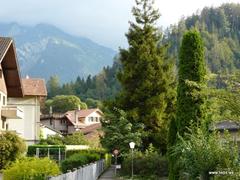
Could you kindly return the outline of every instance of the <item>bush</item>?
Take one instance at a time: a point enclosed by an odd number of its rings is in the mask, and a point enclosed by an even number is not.
[[[39,143],[39,144],[44,145],[62,145],[64,144],[63,140],[64,138],[57,134],[55,135],[51,135],[46,138],[48,139],[41,139]]]
[[[150,145],[150,146],[144,153],[137,151],[134,152],[133,157],[134,174],[136,175],[145,176],[143,177],[149,176],[160,177],[167,176],[168,172],[168,167],[167,158],[164,156],[162,156],[153,149],[152,145]],[[132,154],[130,153],[124,156],[121,173],[124,175],[130,175],[131,173],[132,158]]]
[[[107,154],[106,152],[105,157],[105,168],[107,168],[111,166],[112,155],[111,154]]]
[[[28,146],[28,148],[27,155],[30,156],[35,156],[36,154],[36,149],[39,148],[39,155],[40,157],[45,156],[49,155],[48,154],[48,147],[49,149],[49,153],[52,155],[58,155],[59,151],[59,147],[60,148],[61,154],[65,153],[65,148],[67,148],[63,145],[32,145]]]
[[[94,162],[100,159],[100,155],[99,155],[95,153],[83,153],[79,154],[74,154],[68,158],[66,160],[62,161],[61,165],[61,169],[63,173],[66,173],[68,169],[69,170],[73,170],[73,168],[77,168],[84,165]]]
[[[16,160],[18,158],[25,152],[26,148],[25,142],[18,136],[14,133],[7,131],[3,132],[1,132],[0,137],[0,169],[2,169],[4,168],[12,162]]]
[[[4,180],[16,180],[29,179],[40,180],[44,180],[49,176],[55,176],[59,174],[60,172],[59,168],[55,162],[50,160],[47,158],[42,159],[36,158],[25,158],[20,160],[19,160],[12,164],[10,167],[3,171],[3,176]]]
[[[104,149],[85,149],[83,150],[69,150],[66,152],[66,156],[67,158],[73,155],[73,154],[77,154],[75,153],[79,154],[90,153],[88,154],[95,153],[100,155],[100,158],[104,159],[105,158],[105,154],[108,152]]]
[[[235,173],[239,170],[238,157],[239,157],[238,153],[238,149],[237,147],[229,136],[230,135],[221,136],[218,133],[214,132],[210,134],[204,131],[200,128],[195,129],[197,130],[190,130],[190,133],[186,135],[187,139],[186,140],[179,136],[179,142],[174,147],[173,151],[173,155],[179,157],[179,161],[175,162],[178,166],[178,167],[182,174],[188,174],[189,178],[196,179],[201,176],[204,179],[210,179],[209,171],[224,171],[227,169]],[[223,177],[227,179],[235,178],[234,176]]]
[[[71,135],[66,136],[63,140],[64,144],[69,145],[87,145],[88,143],[82,132],[78,131],[76,132],[75,132]]]

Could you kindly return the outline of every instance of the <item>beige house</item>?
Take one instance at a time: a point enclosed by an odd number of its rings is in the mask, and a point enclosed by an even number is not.
[[[74,125],[65,115],[66,114],[58,113],[53,113],[51,114],[45,114],[41,115],[40,120],[41,120],[41,124],[51,128],[55,130],[60,132],[63,135],[67,135],[68,133],[68,129],[75,126]]]
[[[64,135],[71,134],[75,132],[76,131],[81,131],[85,134],[88,134],[92,132],[101,127],[101,123],[100,121],[103,115],[103,113],[98,109],[87,109],[85,110],[77,110],[69,111],[64,114],[54,113],[53,114],[41,115],[41,124],[45,125],[54,129],[61,132]]]
[[[0,118],[0,130],[8,130],[16,132],[19,135],[26,140],[28,144],[32,144],[38,141],[40,132],[39,128],[40,118],[40,105],[42,100],[47,94],[46,88],[44,80],[40,79],[21,79],[15,47],[13,40],[10,38],[0,37]]]
[[[18,63],[15,50],[15,46],[13,40],[10,38],[6,38],[0,37],[0,131],[3,130],[9,130],[9,119],[14,118],[19,120],[23,119],[23,113],[22,109],[21,109],[15,105],[9,105],[7,99],[10,98],[22,98],[23,96],[23,92],[21,80],[19,70]]]
[[[29,144],[34,144],[38,142],[39,141],[40,133],[40,109],[41,103],[47,95],[47,91],[46,89],[45,82],[43,79],[39,79],[25,78],[27,79],[22,79],[22,83],[24,95],[24,97],[18,98],[11,98],[13,97],[8,98],[8,104],[12,106],[16,106],[20,108],[23,112],[23,118],[21,119],[10,119],[8,120],[9,130],[14,130],[23,138],[24,138],[28,145]]]
[[[74,126],[72,126],[68,128],[68,133],[71,134],[76,131],[81,130],[79,131],[83,131],[83,129],[91,126],[94,127],[99,128],[101,125],[101,119],[103,115],[102,111],[98,109],[85,109],[83,110],[79,110],[69,111],[66,113],[65,114],[67,118],[71,121]]]

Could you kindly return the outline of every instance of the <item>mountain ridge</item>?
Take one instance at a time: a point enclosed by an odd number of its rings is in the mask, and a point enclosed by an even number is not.
[[[90,74],[95,75],[101,71],[104,66],[112,65],[114,56],[116,55],[116,52],[110,48],[102,46],[87,38],[78,36],[71,35],[52,25],[42,23],[34,26],[29,26],[21,25],[15,22],[11,23],[0,23],[0,32],[1,36],[5,36],[12,37],[16,43],[17,53],[21,70],[23,76],[29,75],[31,77],[40,77],[48,80],[50,76],[57,74],[62,82],[67,82],[75,79],[77,76],[86,77]]]

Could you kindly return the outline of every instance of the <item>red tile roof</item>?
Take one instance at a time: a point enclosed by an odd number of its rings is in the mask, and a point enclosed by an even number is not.
[[[36,79],[29,78],[25,79],[22,79],[23,91],[25,96],[47,96],[47,91],[45,83],[46,82],[42,79]]]
[[[94,123],[96,124],[89,125],[84,128],[81,128],[80,130],[83,134],[87,134],[99,129],[102,127],[101,124],[102,123]]]

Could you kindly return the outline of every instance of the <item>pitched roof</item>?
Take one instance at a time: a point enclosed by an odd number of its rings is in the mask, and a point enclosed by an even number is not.
[[[0,62],[2,62],[2,60],[6,53],[12,42],[12,39],[7,37],[0,37]]]
[[[97,112],[102,115],[103,114],[101,110],[97,108],[93,109],[86,109],[73,111],[69,111],[65,114],[70,114],[68,115],[73,114],[76,112],[77,112],[78,117],[86,117],[92,113],[95,112]]]
[[[53,128],[43,124],[40,124],[41,129],[42,128],[46,128],[51,130],[61,135],[63,134],[59,131]]]
[[[65,113],[66,117],[71,121],[74,123],[75,123],[75,113],[77,113],[77,117],[79,118],[83,118],[88,116],[89,115],[94,112],[98,112],[99,114],[103,115],[102,111],[100,109],[96,108],[95,109],[91,109],[77,110],[69,111]],[[81,124],[84,126],[85,126],[85,124]],[[78,123],[79,125],[79,122]]]
[[[101,126],[102,128],[101,123],[94,123],[96,124],[89,125],[84,128],[81,128],[80,131],[84,134],[88,134],[92,132],[101,128]]]
[[[11,38],[7,37],[0,37],[0,61],[2,68],[3,73],[6,84],[7,89],[8,97],[23,97],[23,92],[22,87],[20,74],[17,57],[16,54],[16,49],[14,43],[14,42]]]
[[[45,83],[46,82],[42,79],[36,79],[28,78],[26,79],[22,79],[22,81],[24,93],[25,96],[47,96],[47,91]]]

